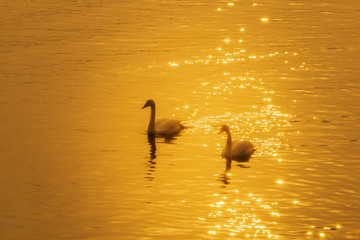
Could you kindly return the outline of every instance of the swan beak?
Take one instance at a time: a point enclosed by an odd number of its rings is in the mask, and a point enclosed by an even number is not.
[[[143,109],[147,107],[147,104],[146,104],[140,109]]]

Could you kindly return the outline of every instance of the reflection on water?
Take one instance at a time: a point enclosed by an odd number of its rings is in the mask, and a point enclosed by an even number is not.
[[[209,233],[211,235],[216,235],[220,238],[224,238],[232,236],[243,239],[249,238],[254,239],[261,239],[265,238],[270,239],[278,239],[279,235],[273,232],[271,229],[278,224],[277,222],[280,215],[278,212],[279,207],[277,202],[265,202],[260,198],[255,197],[252,193],[247,196],[242,198],[242,194],[239,194],[239,190],[237,190],[224,194],[213,194],[216,198],[214,203],[210,205],[210,211],[208,216],[199,219],[208,223]]]
[[[219,193],[214,193],[214,202],[210,206],[210,211],[208,215],[198,219],[208,224],[208,235],[216,235],[216,238],[228,238],[234,235],[236,238],[247,239],[247,238],[254,239],[278,239],[283,237],[277,229],[282,229],[278,225],[282,223],[280,213],[282,208],[286,208],[290,206],[295,207],[299,204],[299,201],[294,201],[284,204],[285,206],[277,202],[271,201],[269,202],[251,193],[247,195],[241,193],[241,190],[236,189],[236,190]],[[306,233],[305,232],[303,238],[314,237],[325,237],[327,234],[340,229],[341,225],[323,226],[317,226],[311,225]]]
[[[148,168],[149,166],[148,172],[148,176],[144,177],[146,178],[150,181],[151,181],[155,178],[152,175],[155,170],[156,166],[156,148],[155,135],[153,134],[148,134],[148,142],[150,146],[150,158],[148,161]]]
[[[219,174],[219,181],[223,182],[225,185],[230,184],[230,180],[229,182],[231,176],[231,172],[230,172],[232,165],[232,160],[230,158],[226,158],[224,159],[225,161],[225,169],[223,173]]]
[[[359,25],[356,17],[360,2],[343,3],[331,0],[321,2],[235,1],[231,2],[203,1],[129,1],[84,2],[74,1],[18,2],[5,0],[0,5],[2,31],[0,45],[0,132],[5,140],[0,143],[1,166],[0,183],[0,211],[1,239],[289,239],[360,239],[360,221],[358,184],[360,175],[359,154],[359,106],[358,65]],[[181,137],[152,131],[155,127],[149,125],[147,137],[143,133],[149,121],[148,112],[138,108],[147,98],[154,99],[159,106],[156,114],[177,118],[188,128],[182,129]],[[254,144],[256,150],[248,162],[238,162],[220,158],[227,137],[218,135],[219,127],[225,124],[230,125],[234,139],[247,140]],[[150,104],[153,114],[150,119],[155,125],[155,106]]]
[[[299,201],[295,201],[282,205],[277,202],[268,202],[257,196],[251,193],[247,195],[241,194],[241,190],[237,190],[214,194],[215,200],[210,206],[210,211],[208,215],[198,219],[207,224],[208,232],[209,235],[216,235],[216,238],[228,238],[232,236],[243,239],[251,238],[252,239],[277,239],[285,237],[279,234],[279,230],[271,230],[274,229],[282,229],[278,225],[282,223],[280,212],[282,208],[295,207],[299,204]],[[312,225],[303,236],[304,238],[315,237],[325,237],[333,231],[339,230],[342,227],[339,225],[321,226],[316,226]]]
[[[148,135],[148,140],[150,147],[150,160],[154,160],[156,157],[156,148],[155,135],[153,134],[148,134],[147,137]]]

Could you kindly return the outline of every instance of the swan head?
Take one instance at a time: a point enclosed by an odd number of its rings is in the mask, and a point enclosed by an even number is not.
[[[142,108],[143,109],[150,106],[154,106],[155,104],[154,100],[150,99],[148,100],[147,100],[145,104]]]
[[[223,125],[220,130],[219,134],[225,132],[230,132],[230,130],[228,126],[229,125]]]

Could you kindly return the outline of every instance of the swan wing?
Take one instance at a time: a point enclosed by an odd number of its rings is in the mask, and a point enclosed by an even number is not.
[[[176,134],[177,133],[181,130],[181,125],[179,121],[174,119],[160,119],[156,121],[155,125],[156,133],[162,135]]]
[[[231,152],[232,157],[239,157],[250,156],[254,151],[255,150],[253,144],[247,141],[233,141],[232,144],[232,154]]]

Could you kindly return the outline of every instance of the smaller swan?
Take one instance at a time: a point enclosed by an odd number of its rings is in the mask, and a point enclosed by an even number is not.
[[[149,99],[142,108],[143,109],[150,106],[151,108],[151,114],[150,121],[148,127],[148,131],[147,129],[148,134],[153,134],[157,136],[163,137],[170,138],[178,134],[184,127],[185,126],[182,126],[178,120],[172,119],[160,119],[155,122],[155,104],[154,100],[150,99]]]
[[[253,144],[247,141],[237,141],[239,140],[232,141],[230,130],[228,126],[227,125],[223,125],[219,133],[226,132],[227,136],[227,140],[225,148],[223,149],[222,156],[227,159],[228,163],[230,160],[230,168],[231,166],[231,159],[232,159],[239,162],[246,162],[248,161],[255,150]],[[229,165],[229,163],[226,164]]]

